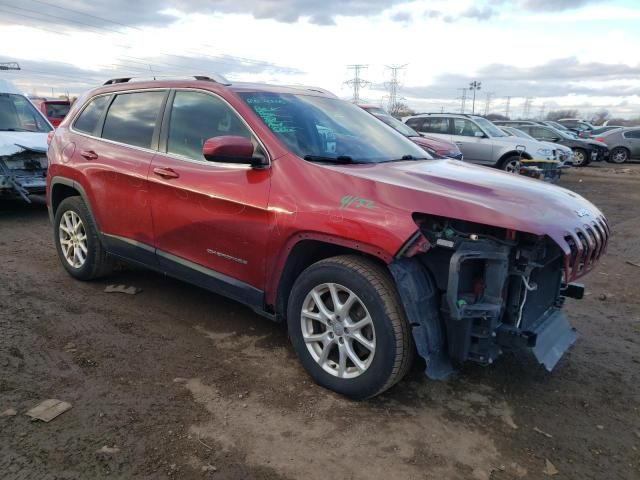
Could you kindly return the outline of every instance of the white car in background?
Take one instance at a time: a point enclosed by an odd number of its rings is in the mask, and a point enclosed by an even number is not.
[[[0,80],[0,197],[20,197],[30,203],[29,195],[33,194],[44,193],[46,185],[46,176],[48,163],[46,155],[48,134],[54,129],[47,119],[15,85],[5,80]]]
[[[540,142],[554,150],[556,159],[560,161],[562,166],[572,166],[574,162],[575,156],[571,148],[565,146],[560,144],[549,142]],[[537,140],[525,132],[516,127],[506,126],[499,127],[508,135],[533,140]]]

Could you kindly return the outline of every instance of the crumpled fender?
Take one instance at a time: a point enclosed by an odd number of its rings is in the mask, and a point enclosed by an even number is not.
[[[412,328],[412,333],[418,353],[426,362],[427,366],[425,372],[428,378],[436,380],[445,379],[455,371],[446,353],[446,349],[443,328],[439,317],[437,291],[435,284],[424,266],[415,258],[397,258],[388,265],[394,279],[409,322]]]

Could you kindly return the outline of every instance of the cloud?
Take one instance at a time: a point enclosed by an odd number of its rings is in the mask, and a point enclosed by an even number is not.
[[[602,2],[604,0],[521,0],[517,2],[520,7],[530,11],[540,12],[553,11],[562,11],[580,8],[589,4]]]
[[[456,89],[466,87],[473,79],[483,82],[480,94],[484,97],[484,92],[492,92],[495,97],[560,97],[570,95],[580,95],[626,97],[640,94],[640,65],[632,66],[620,63],[614,64],[607,64],[599,62],[580,62],[574,57],[549,61],[544,64],[528,68],[499,64],[491,64],[479,70],[476,75],[452,74],[444,74],[437,77],[431,85],[425,86],[404,87],[401,92],[405,96],[417,98],[450,98],[459,93]]]
[[[409,23],[412,18],[412,16],[410,12],[406,11],[400,11],[395,13],[391,16],[391,20],[396,22],[403,23]]]
[[[21,71],[7,73],[2,77],[18,84],[28,91],[46,87],[49,91],[52,87],[57,92],[68,92],[77,94],[100,85],[110,78],[163,76],[180,77],[216,72],[231,79],[251,75],[272,76],[280,78],[302,74],[300,70],[276,65],[266,62],[223,55],[219,56],[193,57],[170,55],[165,55],[145,58],[123,57],[116,63],[97,70],[83,69],[70,64],[51,61],[35,61],[9,57],[6,61],[17,61],[21,67]]]
[[[162,12],[173,10],[187,14],[199,13],[204,14],[219,13],[250,14],[259,19],[271,19],[285,23],[293,23],[305,18],[311,23],[322,25],[334,25],[336,16],[368,16],[378,14],[394,6],[411,3],[415,0],[221,0],[140,0],[133,2],[129,0],[111,0],[107,2],[78,2],[74,0],[10,0],[0,6],[0,23],[19,23],[27,25],[50,26],[62,24],[68,29],[118,29],[126,27],[153,26],[165,25],[175,21],[175,17]]]

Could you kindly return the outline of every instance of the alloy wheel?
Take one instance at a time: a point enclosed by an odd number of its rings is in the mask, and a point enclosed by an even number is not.
[[[584,164],[586,160],[585,154],[581,151],[580,152],[579,150],[574,152],[575,160],[575,164],[576,166],[580,166]]]
[[[615,148],[611,153],[610,157],[612,162],[617,164],[624,163],[627,161],[628,157],[627,151],[625,149],[619,148]]]
[[[68,210],[61,216],[59,227],[59,239],[62,252],[64,257],[68,264],[75,268],[81,268],[86,262],[88,252],[87,235],[82,221],[79,215],[75,211]]]
[[[355,293],[343,286],[335,283],[326,283],[315,286],[304,300],[301,313],[302,336],[312,358],[327,372],[337,377],[347,379],[358,377],[368,369],[375,355],[376,345],[375,331],[372,319],[364,303]]]
[[[518,174],[520,171],[521,164],[520,160],[514,159],[507,162],[504,167],[504,171],[511,173]]]

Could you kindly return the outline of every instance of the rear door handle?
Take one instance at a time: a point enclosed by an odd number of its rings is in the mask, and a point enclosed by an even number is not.
[[[98,155],[92,150],[88,150],[86,151],[82,151],[80,154],[82,157],[88,160],[94,160],[98,159]]]
[[[179,178],[180,175],[172,169],[170,168],[165,168],[155,167],[153,170],[154,174],[166,179],[175,178]]]

